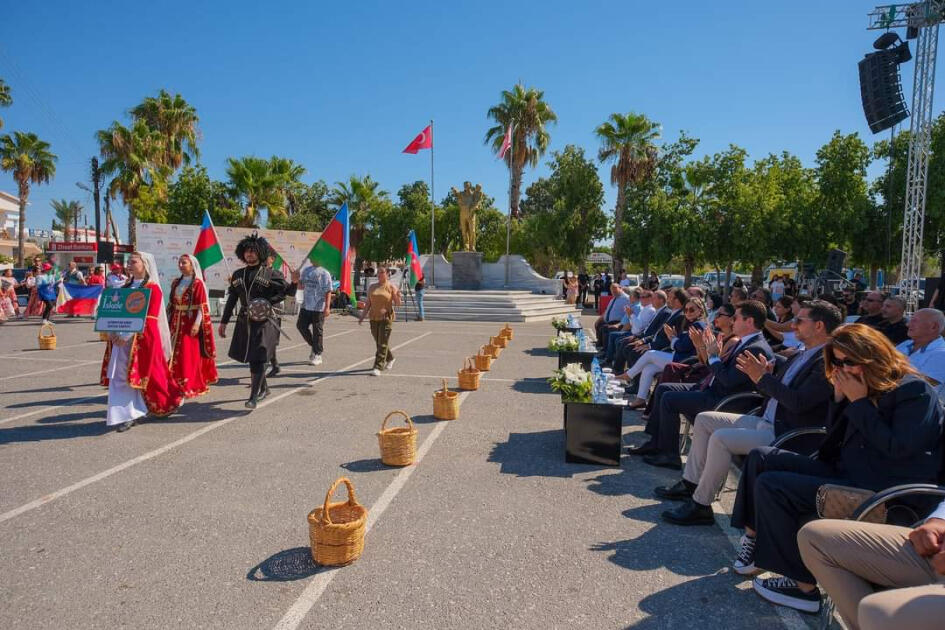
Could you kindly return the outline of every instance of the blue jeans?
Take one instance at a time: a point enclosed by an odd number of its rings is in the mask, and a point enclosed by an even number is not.
[[[418,317],[424,320],[424,309],[423,298],[424,290],[416,290],[415,293],[418,311]]]

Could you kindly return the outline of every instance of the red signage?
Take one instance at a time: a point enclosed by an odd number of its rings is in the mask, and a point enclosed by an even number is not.
[[[71,259],[78,264],[86,263],[90,264],[95,262],[95,256],[75,256]]]

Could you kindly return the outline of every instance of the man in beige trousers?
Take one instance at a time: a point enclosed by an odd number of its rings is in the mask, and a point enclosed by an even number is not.
[[[945,502],[942,502],[922,526],[911,530],[904,527],[853,521],[822,519],[808,523],[798,532],[798,545],[803,562],[834,602],[849,630],[877,630],[893,628],[899,630],[931,630],[945,628]]]

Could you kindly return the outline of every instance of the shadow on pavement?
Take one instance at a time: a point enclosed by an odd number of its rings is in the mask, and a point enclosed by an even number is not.
[[[94,419],[103,419],[105,412],[101,409],[98,410],[78,413],[62,414],[38,419],[36,424],[47,424],[71,422]]]
[[[593,545],[590,550],[611,553],[607,560],[621,567],[635,571],[653,570],[664,567],[677,575],[696,576],[711,574],[725,568],[734,552],[726,536],[716,526],[680,527],[661,522],[659,514],[670,505],[654,504],[623,511],[624,516],[638,522],[651,522],[655,525],[636,538]],[[729,588],[733,587],[734,581],[729,579]]]
[[[9,394],[27,394],[38,393],[61,392],[72,391],[81,388],[99,385],[98,381],[72,385],[63,385],[55,387],[30,389],[6,392]],[[90,394],[94,392],[96,390],[90,390]],[[104,388],[98,391],[105,392]]]
[[[606,466],[565,463],[564,430],[550,430],[533,433],[510,433],[508,441],[504,443],[496,443],[487,461],[500,464],[500,472],[521,477],[542,476],[568,478],[578,474],[611,468]]]
[[[536,347],[534,348],[530,348],[524,351],[526,355],[527,354],[531,356],[546,357],[553,357],[557,354],[549,350],[545,347]]]
[[[251,581],[285,582],[309,578],[319,572],[321,568],[313,562],[310,547],[298,547],[276,553],[251,569],[247,574],[246,578]]]
[[[66,406],[84,402],[91,403],[91,400],[87,400],[90,396],[82,396],[84,397],[68,398],[63,399],[57,398],[53,400],[47,399],[11,404],[4,407],[7,409],[13,409],[55,405],[60,406]],[[103,388],[101,396],[108,396]],[[94,393],[90,393],[92,396],[94,398]]]
[[[341,464],[341,467],[352,472],[360,473],[363,472],[374,472],[384,470],[390,470],[394,468],[384,465],[380,458],[373,458],[371,459],[363,459]]]
[[[101,436],[114,430],[114,427],[107,427],[104,421],[95,422],[60,424],[37,424],[21,427],[0,429],[0,445],[14,443]],[[103,416],[103,412],[98,412],[99,417]]]
[[[638,457],[623,456],[621,470],[612,474],[605,474],[588,480],[588,489],[593,492],[605,496],[615,496],[630,495],[646,500],[657,500],[653,492],[656,486],[671,485],[680,479],[681,473],[647,465]]]
[[[541,394],[549,394],[560,395],[552,390],[546,378],[536,377],[528,377],[517,380],[512,386],[512,390],[522,393]]]

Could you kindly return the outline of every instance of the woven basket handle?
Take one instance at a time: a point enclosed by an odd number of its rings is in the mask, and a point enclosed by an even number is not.
[[[38,337],[42,338],[45,337],[54,337],[55,335],[54,330],[52,324],[48,323],[43,323],[40,328]],[[46,335],[44,333],[48,330],[50,334]]]
[[[464,367],[466,371],[471,372],[476,371],[476,366],[474,357],[470,356],[471,357],[467,357]]]
[[[479,354],[482,355],[487,355],[487,345],[482,345],[484,346],[481,346]]]
[[[356,499],[353,486],[349,479],[345,477],[340,477],[331,486],[326,494],[323,506],[322,520],[330,525],[332,523],[329,512],[329,501],[340,483],[344,483],[347,488],[348,496],[348,504],[352,506],[359,505]]]
[[[414,425],[411,419],[407,413],[401,410],[396,410],[387,414],[382,423],[380,431],[384,431],[386,427],[387,422],[391,417],[399,414],[404,418],[406,422],[408,427],[413,431]]]
[[[449,392],[447,381],[444,377],[442,380],[442,391],[444,396],[446,396]]]

